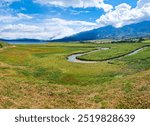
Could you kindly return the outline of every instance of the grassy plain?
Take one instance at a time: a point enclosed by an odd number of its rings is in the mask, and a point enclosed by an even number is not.
[[[67,56],[73,53],[86,52],[97,48],[98,47],[110,47],[112,50],[106,50],[102,53],[98,52],[89,55],[93,56],[86,56],[86,58],[99,59],[103,59],[122,54],[148,44],[150,44],[150,41],[146,41],[145,43],[129,44],[116,44],[72,43],[52,43],[48,44],[26,45],[18,45],[14,48],[7,48],[0,51],[0,108],[150,108],[150,48],[147,48],[138,53],[134,55],[111,61],[111,64],[105,62],[101,62],[93,64],[72,63],[67,61]],[[100,54],[100,57],[97,56]]]
[[[103,50],[96,52],[92,53],[81,56],[79,58],[83,60],[92,60],[101,61],[106,60],[111,58],[120,56],[130,52],[136,49],[144,46],[146,44],[142,43],[124,43],[120,44],[104,44],[103,48],[104,47],[111,48],[107,50]]]

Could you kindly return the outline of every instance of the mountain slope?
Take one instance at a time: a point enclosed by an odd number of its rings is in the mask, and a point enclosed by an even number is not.
[[[150,36],[150,21],[147,21],[143,22],[135,24],[128,25],[120,28],[116,28],[111,26],[108,26],[92,30],[84,32],[82,32],[72,36],[63,38],[62,39],[54,40],[55,41],[77,41],[88,40],[105,39],[117,39],[130,38],[139,37]]]

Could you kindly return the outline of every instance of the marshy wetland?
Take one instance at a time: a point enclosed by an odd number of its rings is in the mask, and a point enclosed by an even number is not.
[[[121,43],[113,44],[109,43],[104,44],[92,43],[57,43],[20,45],[18,44],[12,47],[12,45],[1,43],[0,58],[0,108],[150,108],[150,40],[146,40],[141,43]],[[73,54],[77,54],[77,58],[81,60],[95,62],[97,63],[93,63],[69,62],[67,58]],[[113,59],[107,62],[98,62],[111,59]],[[102,48],[98,52],[97,48]],[[121,58],[113,58],[121,56]],[[133,56],[129,54],[134,53]],[[84,55],[78,55],[80,54],[86,54]]]

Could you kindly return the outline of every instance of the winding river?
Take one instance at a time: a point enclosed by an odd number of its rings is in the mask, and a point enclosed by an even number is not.
[[[83,60],[76,58],[80,56],[81,56],[95,52],[97,52],[103,50],[107,50],[111,48],[103,48],[99,47],[95,50],[89,52],[83,53],[71,54],[73,55],[68,56],[67,60],[70,62],[81,63],[92,63],[105,62],[116,59],[119,59],[123,57],[130,56],[136,54],[144,49],[148,47],[150,47],[150,45],[146,45],[148,46],[144,46],[135,50],[132,51],[126,54],[111,58],[101,61],[97,61]]]

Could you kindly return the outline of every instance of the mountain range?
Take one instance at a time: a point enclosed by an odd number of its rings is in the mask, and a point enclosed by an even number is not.
[[[150,21],[143,21],[145,22],[141,22],[136,24],[127,25],[120,28],[116,28],[112,26],[108,26],[95,29],[88,31],[83,32],[67,37],[61,39],[53,40],[54,41],[64,42],[71,41],[81,41],[90,40],[107,39],[126,39],[133,38],[146,37],[150,37]]]
[[[4,39],[0,39],[0,41],[15,42],[17,43],[20,42],[26,43],[31,42],[35,43],[48,42],[61,42],[78,41],[94,40],[103,39],[119,39],[123,40],[131,38],[149,37],[150,37],[150,21],[145,21],[143,22],[142,22],[134,24],[124,26],[120,28],[116,28],[112,26],[108,26],[95,29],[88,31],[83,32],[70,36],[59,39],[53,40],[47,40],[29,39],[28,38],[18,39],[8,40]]]

